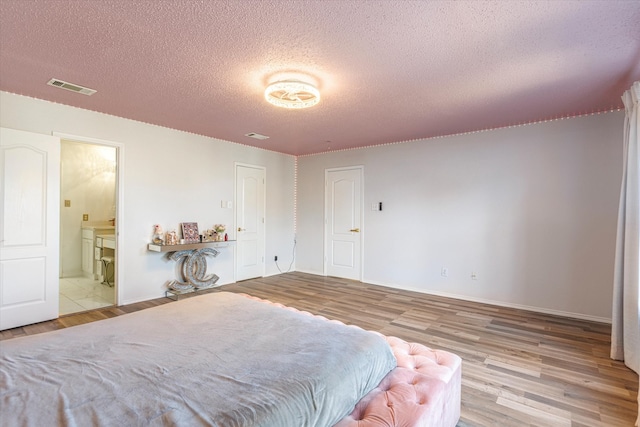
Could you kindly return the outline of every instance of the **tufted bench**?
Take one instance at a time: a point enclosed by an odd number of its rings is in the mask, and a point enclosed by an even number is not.
[[[421,344],[407,342],[395,337],[385,337],[389,343],[397,360],[397,367],[388,374],[377,387],[360,400],[352,413],[341,420],[335,427],[399,427],[421,426],[454,427],[460,418],[461,386],[461,360],[457,355],[444,351],[431,349]]]
[[[455,354],[440,350],[434,350],[417,343],[409,343],[399,338],[390,337],[374,332],[387,340],[397,360],[397,367],[387,374],[380,384],[359,401],[352,412],[333,427],[425,427],[429,426],[446,427],[455,427],[460,417],[461,391],[461,358]],[[336,323],[343,322],[333,320],[245,294],[241,294],[248,298],[267,303],[286,309],[318,317]]]

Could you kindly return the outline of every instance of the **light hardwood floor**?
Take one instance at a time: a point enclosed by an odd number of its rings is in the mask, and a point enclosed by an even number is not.
[[[457,353],[463,360],[462,385],[462,415],[458,426],[572,426],[633,426],[637,410],[638,376],[620,362],[609,359],[610,325],[445,298],[365,284],[354,281],[296,273],[246,281],[224,286],[215,290],[243,292],[382,333]],[[57,329],[108,318],[170,302],[166,297],[128,306],[114,307],[66,316],[56,320],[0,332],[0,340]]]

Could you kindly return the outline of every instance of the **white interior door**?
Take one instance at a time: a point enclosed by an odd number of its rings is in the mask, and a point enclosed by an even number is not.
[[[263,276],[265,265],[264,259],[265,249],[265,174],[264,168],[241,165],[236,165],[236,216],[237,234],[236,281],[244,280]]]
[[[60,156],[60,140],[56,137],[0,128],[0,199],[2,204],[0,222],[0,330],[58,318],[59,222]]]
[[[325,219],[325,275],[358,280],[362,279],[361,257],[362,239],[362,167],[345,169],[326,170]]]

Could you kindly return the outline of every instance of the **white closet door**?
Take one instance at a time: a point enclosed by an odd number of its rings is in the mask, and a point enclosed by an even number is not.
[[[236,165],[236,206],[237,242],[236,279],[238,281],[264,276],[265,262],[264,258],[265,252],[265,172],[264,168]]]
[[[325,275],[358,280],[362,280],[361,252],[362,248],[362,169],[358,168],[326,171],[325,216]]]

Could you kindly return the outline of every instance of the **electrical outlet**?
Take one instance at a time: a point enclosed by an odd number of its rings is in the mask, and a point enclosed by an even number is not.
[[[83,221],[88,221],[89,219],[89,214],[83,214],[82,219],[83,217]]]
[[[442,267],[441,272],[441,276],[444,277],[448,277],[448,269],[446,267]]]
[[[69,200],[65,200],[64,202],[64,206],[67,207],[71,207],[71,201]]]
[[[277,254],[274,258],[274,261],[278,261],[278,257]]]
[[[472,272],[471,274],[471,278],[472,280],[476,280],[478,279],[477,274],[476,272]]]

